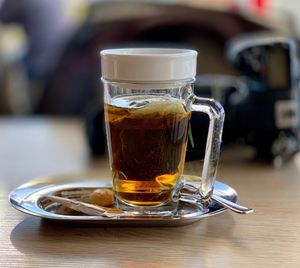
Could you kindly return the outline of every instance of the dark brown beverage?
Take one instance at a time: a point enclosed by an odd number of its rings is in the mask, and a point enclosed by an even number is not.
[[[110,160],[114,178],[114,190],[118,198],[125,203],[131,205],[150,206],[162,204],[166,203],[170,200],[171,194],[182,173],[184,165],[188,129],[190,114],[179,99],[163,96],[141,95],[125,96],[112,99],[110,104],[105,104],[106,123]]]

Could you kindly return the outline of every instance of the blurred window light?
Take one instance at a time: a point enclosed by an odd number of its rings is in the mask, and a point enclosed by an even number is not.
[[[26,34],[23,28],[18,24],[8,24],[6,25],[0,25],[0,30],[1,34],[0,39],[0,49],[2,56],[6,62],[14,62],[18,60],[23,57],[26,53],[28,49],[28,42]]]

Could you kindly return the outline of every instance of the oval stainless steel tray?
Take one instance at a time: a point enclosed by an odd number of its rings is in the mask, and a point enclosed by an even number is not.
[[[72,198],[73,194],[79,191],[86,193],[95,189],[102,188],[111,188],[111,184],[109,180],[95,177],[82,177],[78,176],[74,177],[68,177],[37,179],[20,186],[11,193],[9,199],[13,207],[22,212],[30,215],[61,223],[67,223],[73,225],[80,225],[85,224],[113,226],[127,226],[131,225],[138,226],[177,226],[189,224],[204,218],[224,212],[226,209],[218,204],[213,202],[209,205],[207,212],[203,212],[198,206],[184,202],[180,202],[178,212],[173,216],[127,216],[122,216],[114,218],[108,218],[100,216],[90,216],[82,214],[66,215],[60,213],[61,209],[59,204],[50,201],[44,198],[47,195],[51,195],[62,194],[66,197]],[[237,194],[235,190],[229,186],[223,183],[217,181],[215,184],[215,190],[217,194],[233,202],[237,202]],[[185,175],[184,177],[187,182],[195,184],[200,181],[199,177]]]

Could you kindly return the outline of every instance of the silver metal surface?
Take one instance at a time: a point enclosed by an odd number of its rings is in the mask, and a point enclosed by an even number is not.
[[[79,192],[87,193],[99,188],[107,188],[111,187],[110,181],[99,178],[79,178],[65,177],[63,178],[54,180],[50,178],[41,179],[32,181],[21,186],[14,190],[10,195],[9,199],[13,207],[20,211],[30,215],[53,221],[75,225],[87,224],[113,226],[127,226],[131,225],[138,226],[176,226],[189,224],[203,218],[215,215],[223,212],[227,209],[215,202],[211,202],[206,212],[202,211],[199,205],[180,201],[178,212],[173,216],[132,216],[128,217],[127,215],[112,218],[108,218],[99,216],[75,215],[68,215],[58,214],[60,205],[46,198],[47,195],[60,194],[74,195]],[[229,186],[223,183],[217,181],[215,184],[215,189],[222,198],[233,202],[237,202],[237,194],[235,190]],[[189,183],[200,182],[200,177],[197,180],[189,181]],[[187,175],[186,180],[190,180]]]
[[[209,202],[216,202],[230,210],[239,214],[248,214],[253,212],[255,211],[251,208],[246,207],[231,201],[223,197],[222,198],[222,193],[219,193],[217,189],[214,189],[214,190]],[[201,203],[206,203],[202,201],[201,202],[201,198],[199,190],[197,185],[194,184],[189,182],[185,182],[183,189],[183,190],[180,194],[180,200],[190,203],[195,204],[201,205]]]
[[[244,206],[237,204],[226,199],[221,196],[217,195],[218,194],[213,194],[211,198],[212,200],[233,211],[240,214],[248,214],[253,212],[254,211],[252,208],[248,208]]]

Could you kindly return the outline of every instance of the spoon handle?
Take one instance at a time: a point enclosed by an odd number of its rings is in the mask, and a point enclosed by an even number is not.
[[[250,208],[245,207],[230,201],[222,197],[215,194],[213,194],[211,198],[211,199],[225,207],[237,213],[242,214],[248,214],[253,212],[254,210]]]

